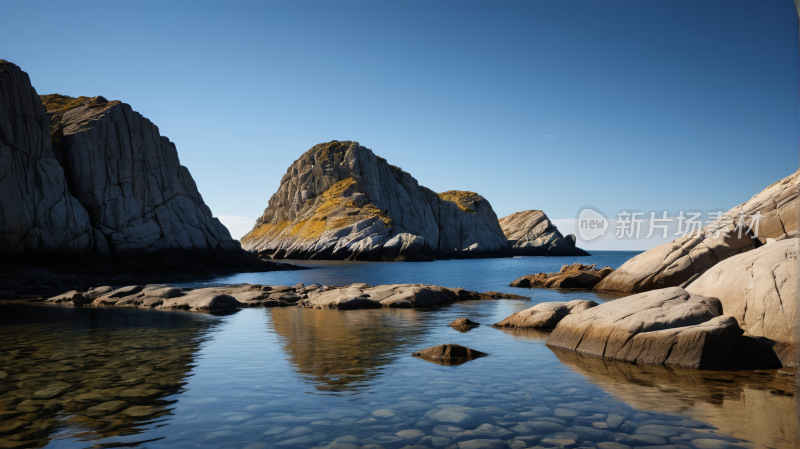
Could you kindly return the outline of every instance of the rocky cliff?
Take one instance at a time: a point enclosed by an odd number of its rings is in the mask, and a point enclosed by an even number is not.
[[[779,240],[798,237],[798,214],[800,210],[798,196],[800,189],[800,170],[771,185],[748,201],[729,210],[726,215],[732,220],[706,225],[699,234],[694,232],[668,243],[657,246],[629,260],[595,287],[596,291],[614,291],[634,293],[675,286],[686,285],[722,260],[761,246],[769,239]],[[741,233],[735,230],[740,212],[748,217],[744,219],[746,226],[757,230],[756,239],[750,231]],[[716,231],[728,230],[728,237],[724,236],[725,232]],[[761,216],[754,221],[753,215]]]
[[[111,264],[118,268],[152,271],[171,270],[206,271],[224,268],[265,270],[276,266],[262,262],[243,250],[205,204],[187,168],[180,165],[175,145],[160,133],[155,125],[120,101],[109,102],[101,97],[75,98],[58,95],[38,96],[26,74],[13,64],[3,61],[0,65],[0,228],[0,253],[8,263],[67,264],[72,268],[92,264],[95,268]]]
[[[428,259],[432,257],[493,257],[510,255],[509,246],[490,203],[478,193],[454,190],[438,194],[422,186],[409,174],[354,141],[334,141],[314,146],[291,165],[282,179],[278,191],[270,198],[268,207],[251,232],[241,240],[243,248],[276,258],[299,259],[413,260]]]
[[[14,64],[0,59],[0,257],[4,265],[13,261],[30,262],[45,260],[56,262],[90,263],[95,258],[106,258],[109,254],[109,248],[102,234],[91,226],[89,215],[79,201],[70,194],[63,170],[52,152],[49,123],[41,102],[26,73]]]
[[[576,239],[574,235],[570,234],[564,237],[543,211],[537,210],[520,211],[499,219],[500,225],[511,246],[511,250],[514,255],[527,256],[589,256],[589,253],[580,248],[576,247]]]

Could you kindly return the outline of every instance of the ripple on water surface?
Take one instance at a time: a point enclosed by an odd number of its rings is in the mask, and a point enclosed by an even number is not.
[[[796,447],[797,416],[793,372],[786,370],[716,372],[640,366],[551,351],[542,344],[548,333],[499,330],[486,326],[542,300],[560,296],[599,299],[591,293],[531,291],[532,300],[499,300],[466,302],[428,310],[387,309],[344,311],[289,308],[244,310],[219,316],[198,313],[105,309],[69,309],[17,305],[0,307],[0,361],[0,447],[109,447],[140,442],[140,447],[305,448],[356,448],[372,444],[388,449],[417,445],[421,447],[588,447],[605,449],[631,447],[681,445],[691,448]],[[458,366],[441,366],[410,356],[415,351],[443,343],[457,343],[491,354]],[[468,332],[459,332],[446,325],[457,317],[485,324]],[[501,290],[484,282],[482,290]],[[506,266],[506,278],[518,275]]]

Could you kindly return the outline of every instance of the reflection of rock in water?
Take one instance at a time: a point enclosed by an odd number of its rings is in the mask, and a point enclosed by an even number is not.
[[[782,448],[795,448],[798,428],[796,409],[794,370],[719,371],[684,369],[647,365],[638,365],[585,356],[573,352],[551,348],[560,361],[625,402],[637,408],[682,414],[697,420],[707,422],[736,438],[748,440],[767,447]]]
[[[414,326],[418,316],[407,311],[391,309],[343,311],[291,308],[271,309],[272,325],[283,342],[283,347],[291,364],[295,366],[298,373],[308,377],[317,389],[325,391],[354,391],[362,388],[375,377],[381,373],[381,369],[393,359],[398,350],[419,338],[420,329]]]
[[[0,447],[40,447],[48,444],[52,438],[71,438],[83,441],[133,435],[144,432],[143,425],[170,414],[172,402],[161,398],[180,392],[192,367],[193,354],[201,340],[198,336],[212,321],[177,313],[132,313],[117,311],[70,309],[23,306],[0,307],[0,339],[3,349],[0,359],[0,419]]]

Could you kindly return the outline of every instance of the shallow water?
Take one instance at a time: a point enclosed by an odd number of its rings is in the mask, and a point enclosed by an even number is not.
[[[796,447],[797,416],[793,373],[785,370],[721,372],[645,367],[553,352],[544,346],[545,332],[500,331],[484,325],[463,334],[446,326],[452,319],[464,317],[488,325],[540,301],[597,298],[591,293],[505,288],[514,277],[540,271],[556,271],[562,264],[574,262],[523,258],[403,264],[330,263],[321,269],[282,273],[244,274],[217,279],[213,283],[312,284],[421,282],[480,290],[497,290],[531,295],[532,300],[497,300],[464,302],[433,309],[319,310],[294,308],[246,309],[223,315],[122,309],[78,309],[14,305],[0,307],[0,370],[8,375],[0,384],[0,447],[112,447],[140,442],[139,447],[306,448],[318,447],[355,448],[374,443],[389,449],[415,444],[436,449],[477,439],[494,440],[509,447],[594,447],[606,440],[635,446],[681,444],[691,448],[756,447]],[[441,343],[458,343],[491,354],[459,366],[440,366],[409,356],[415,351]],[[591,257],[608,257],[601,265],[619,266],[631,253]]]

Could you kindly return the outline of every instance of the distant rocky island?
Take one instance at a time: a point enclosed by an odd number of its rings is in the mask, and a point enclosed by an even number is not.
[[[241,239],[243,248],[276,259],[325,259],[415,261],[441,258],[506,257],[514,255],[589,255],[575,246],[575,241],[564,238],[541,211],[527,211],[499,220],[488,201],[476,192],[454,190],[438,193],[420,185],[413,176],[354,141],[333,141],[313,146],[291,165],[282,179],[278,191],[270,198],[267,209],[257,221],[252,231]]]
[[[281,269],[277,264],[261,261],[242,249],[204,202],[188,169],[180,164],[175,144],[160,134],[157,127],[127,104],[98,97],[69,97],[56,94],[39,96],[26,73],[12,63],[0,59],[0,158],[3,172],[0,176],[0,268],[11,270],[33,266],[41,266],[84,273],[118,271],[161,273],[168,271],[188,272],[257,271]]]

